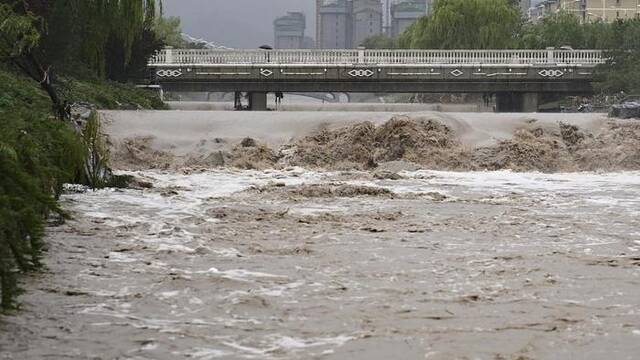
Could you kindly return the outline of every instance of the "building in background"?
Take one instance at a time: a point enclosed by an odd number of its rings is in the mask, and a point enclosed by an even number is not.
[[[397,36],[417,20],[422,17],[430,14],[433,4],[437,0],[316,0],[317,21],[316,26],[316,47],[322,49],[351,48],[359,46],[366,39],[372,36],[383,34],[390,36]]]
[[[317,0],[317,28],[316,47],[323,49],[344,49],[353,47],[353,2],[349,0]]]
[[[383,34],[383,8],[381,0],[353,0],[353,12],[352,16],[353,26],[353,45],[357,47],[361,45],[364,41],[366,39],[372,36]]]
[[[305,49],[313,49],[316,47],[314,39],[308,36],[305,36],[303,40],[303,43],[302,48]]]
[[[391,4],[390,9],[390,18],[391,22],[390,31],[390,35],[394,37],[402,33],[418,19],[429,14],[430,13],[432,1],[430,0],[407,0]]]
[[[628,19],[636,17],[640,17],[640,0],[546,0],[539,4],[536,13],[539,19],[562,11],[566,11],[576,15],[584,22],[593,22],[600,21],[611,22],[620,19]]]
[[[305,48],[305,39],[306,19],[304,14],[300,12],[288,12],[285,16],[279,17],[274,20],[274,48],[279,49],[296,49]]]

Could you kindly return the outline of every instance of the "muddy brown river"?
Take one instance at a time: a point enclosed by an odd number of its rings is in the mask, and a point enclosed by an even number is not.
[[[402,171],[394,179],[377,179],[368,172],[316,172],[295,168],[268,171],[212,170],[174,172],[146,171],[133,173],[154,184],[152,189],[86,191],[71,187],[61,203],[74,219],[48,230],[45,272],[25,279],[21,313],[0,319],[0,359],[601,359],[637,359],[640,353],[640,172],[545,174],[539,173]]]

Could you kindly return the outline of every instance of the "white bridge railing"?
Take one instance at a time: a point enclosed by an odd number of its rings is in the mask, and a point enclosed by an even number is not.
[[[604,63],[606,60],[602,51],[598,50],[231,50],[209,49],[166,49],[161,51],[148,62],[150,67],[178,65],[257,65],[261,64],[296,65],[352,65],[356,64],[373,65],[470,65],[476,64],[491,65],[572,65],[593,66]]]

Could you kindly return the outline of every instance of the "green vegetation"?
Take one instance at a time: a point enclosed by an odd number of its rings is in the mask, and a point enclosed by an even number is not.
[[[629,93],[640,94],[640,19],[634,19],[609,23],[598,22],[581,24],[578,18],[568,13],[559,13],[544,19],[540,22],[535,24],[527,24],[522,28],[518,46],[522,48],[539,48],[569,46],[575,49],[600,49],[607,50],[610,58],[609,63],[599,69],[597,76],[597,88],[606,93],[618,93],[622,91]]]
[[[37,83],[3,70],[0,73],[0,253],[1,306],[4,310],[13,306],[13,297],[17,290],[15,273],[34,270],[38,267],[44,227],[43,221],[50,212],[59,212],[55,199],[60,193],[63,183],[73,181],[84,159],[84,148],[74,130],[66,124],[53,118],[51,114],[51,104],[48,98],[40,91]]]
[[[70,102],[88,102],[100,109],[165,109],[168,107],[161,100],[157,93],[146,89],[137,88],[131,85],[118,82],[101,80],[83,81],[70,78],[68,79],[60,80],[62,93],[65,93]]]
[[[396,47],[396,41],[392,38],[385,35],[379,34],[381,35],[376,35],[365,39],[361,45],[368,49],[392,49]]]
[[[144,63],[150,54],[163,44],[153,30],[158,6],[154,0],[72,0],[38,1],[31,0],[27,9],[19,6],[14,7],[18,13],[26,11],[46,21],[47,35],[43,37],[40,47],[47,58],[48,62],[68,74],[81,70],[89,70],[100,76],[115,80],[124,80],[137,75],[144,67]]]
[[[14,308],[18,290],[16,274],[38,269],[43,243],[44,222],[52,212],[64,216],[56,201],[65,182],[80,182],[95,187],[120,184],[127,179],[111,176],[108,166],[108,152],[94,112],[80,132],[70,118],[69,103],[88,102],[99,108],[165,108],[157,95],[124,82],[146,76],[146,59],[165,44],[165,37],[180,31],[174,25],[168,34],[156,34],[158,21],[156,14],[160,6],[153,0],[0,0],[0,312]]]
[[[363,44],[368,48],[433,49],[507,49],[511,48],[534,49],[557,48],[568,46],[574,49],[602,49],[608,51],[611,61],[599,69],[596,87],[601,91],[607,93],[617,93],[621,92],[640,94],[640,19],[633,19],[611,23],[598,22],[592,23],[581,23],[579,18],[572,14],[561,12],[548,17],[537,23],[527,23],[522,19],[517,6],[517,1],[509,0],[438,0],[435,4],[431,15],[420,19],[395,39],[377,36],[366,40]]]
[[[432,16],[424,18],[411,29],[410,44],[411,48],[472,49],[508,48],[513,46],[514,37],[518,30],[521,22],[520,11],[507,0],[449,0],[445,1],[438,1],[435,5]]]

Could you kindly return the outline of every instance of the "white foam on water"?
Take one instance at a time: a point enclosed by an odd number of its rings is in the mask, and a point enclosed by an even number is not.
[[[595,173],[554,173],[550,174],[534,172],[522,173],[507,170],[478,172],[456,172],[419,170],[414,172],[403,172],[402,175],[411,178],[427,178],[427,183],[434,185],[447,185],[464,186],[470,189],[479,190],[512,190],[561,191],[569,191],[590,192],[599,190],[603,187],[640,190],[640,171],[631,171],[599,174]]]
[[[216,222],[207,222],[206,212],[217,200],[212,198],[228,196],[251,187],[280,182],[290,185],[334,182],[329,174],[295,169],[290,171],[252,171],[218,170],[186,175],[155,172],[135,173],[152,180],[156,189],[146,190],[103,190],[92,192],[67,194],[72,210],[85,213],[103,227],[131,226],[131,230],[118,227],[118,243],[147,246],[134,246],[131,252],[110,252],[108,261],[126,264],[153,258],[149,265],[135,270],[152,274],[165,274],[169,271],[205,283],[216,278],[230,279],[241,283],[224,284],[226,289],[215,293],[216,299],[228,299],[251,292],[254,296],[274,297],[268,301],[274,304],[292,304],[291,300],[306,301],[303,295],[326,290],[316,277],[298,281],[295,274],[290,277],[262,271],[279,272],[271,267],[252,267],[232,258],[245,256],[229,243],[215,243],[198,232],[198,227],[205,227],[207,232],[215,232]],[[615,229],[610,224],[594,222],[599,211],[632,213],[640,208],[640,172],[563,174],[517,173],[508,171],[464,173],[452,172],[420,171],[402,173],[402,180],[341,181],[348,184],[382,187],[399,194],[436,192],[451,197],[482,199],[508,203],[512,194],[547,201],[553,205],[531,208],[530,213],[542,212],[546,215],[571,216],[575,207],[584,206],[590,217],[576,216],[582,223],[602,228],[603,234],[562,237],[547,246],[601,255],[618,242],[614,230],[634,236],[627,228]],[[252,327],[269,329],[268,335],[256,333],[218,343],[199,344],[211,347],[194,348],[174,355],[212,360],[219,357],[248,358],[294,358],[310,348],[318,348],[318,352],[330,352],[352,340],[351,336],[317,337],[292,334],[285,335],[275,334],[269,319],[258,316],[255,320],[248,314],[222,313],[209,317],[203,309],[211,306],[208,295],[198,292],[201,298],[185,293],[184,301],[198,310],[178,313],[162,301],[167,319],[147,318],[137,305],[131,308],[119,306],[119,301],[136,301],[130,295],[149,292],[148,288],[133,286],[115,291],[106,288],[100,295],[109,303],[87,306],[79,312],[83,314],[117,318],[119,326],[125,325],[166,333],[182,335],[191,325],[211,332],[219,328]],[[468,292],[490,295],[508,289],[507,285],[451,276],[451,284],[447,284],[452,295],[441,299],[449,302]],[[325,212],[349,211],[343,205],[309,204],[312,200],[291,206],[290,212],[307,215]],[[526,234],[511,234],[505,241],[510,249],[541,244],[526,241]],[[472,246],[485,246],[456,239],[442,246],[472,253]],[[167,300],[173,306],[181,291],[165,291],[151,295],[152,300]],[[366,260],[388,261],[382,248],[369,248]],[[334,270],[317,268],[318,274],[339,278],[345,277],[345,269]],[[190,262],[201,249],[213,262],[198,265]],[[158,187],[178,186],[178,195],[167,197],[160,195]],[[493,261],[469,263],[469,267],[492,269],[496,267]],[[326,238],[332,242],[345,241],[329,234],[318,234],[310,238],[316,240]],[[553,226],[553,231],[563,232],[571,229],[571,225]],[[596,302],[601,300],[576,298],[573,304]],[[188,260],[183,263],[174,263],[168,253]],[[356,282],[345,284],[353,291],[359,290]],[[94,326],[117,326],[112,323],[96,322]],[[547,216],[538,225],[544,229],[544,221],[554,223]],[[640,241],[630,240],[628,245],[640,246]],[[366,301],[366,297],[352,296],[352,300]],[[191,319],[196,311],[202,319]],[[403,279],[390,274],[387,279]],[[346,298],[329,297],[337,302]],[[640,330],[631,330],[634,335],[640,335]]]
[[[162,292],[158,294],[159,297],[163,299],[168,299],[176,297],[179,295],[180,295],[181,291],[175,290],[177,291],[172,291]]]
[[[189,299],[189,304],[194,305],[202,305],[205,303],[202,300],[196,297],[193,297]]]
[[[323,346],[331,345],[338,346],[342,346],[355,338],[348,336],[341,335],[336,337],[318,338],[308,339],[304,339],[286,336],[277,339],[274,344],[281,348],[285,350],[300,349]]]
[[[246,256],[244,255],[238,250],[234,248],[226,248],[222,249],[214,249],[210,251],[222,257],[231,257],[233,258],[238,257],[242,257]]]
[[[109,255],[109,261],[111,262],[124,263],[130,263],[138,261],[139,259],[129,254],[122,252],[110,252]]]
[[[222,277],[234,280],[240,280],[245,281],[252,278],[266,278],[287,279],[287,277],[285,276],[271,274],[260,272],[256,272],[243,269],[234,269],[223,271],[221,271],[215,268],[211,268],[206,271],[202,271],[194,272],[194,274],[206,274],[219,275]]]
[[[174,268],[170,269],[170,272],[188,275],[212,275],[233,280],[246,282],[255,279],[272,279],[285,280],[289,278],[286,276],[252,271],[244,269],[231,269],[223,271],[213,267],[207,270],[192,271],[188,270]]]
[[[209,360],[213,359],[227,356],[231,355],[230,353],[222,350],[211,348],[202,348],[198,347],[193,349],[189,351],[179,352],[173,352],[172,354],[200,360]]]
[[[355,338],[351,336],[341,335],[334,337],[327,337],[303,339],[295,337],[278,335],[273,335],[268,337],[261,342],[265,347],[261,347],[244,345],[233,341],[227,341],[223,342],[224,345],[236,350],[244,352],[241,356],[246,357],[252,357],[256,356],[265,357],[270,357],[271,353],[294,352],[311,348],[331,346],[335,348],[342,346]]]
[[[156,250],[156,252],[161,252],[174,253],[176,252],[188,254],[192,254],[196,253],[196,250],[183,245],[175,244],[177,245],[164,244],[160,244]]]
[[[274,297],[279,297],[283,296],[288,292],[304,285],[306,283],[303,281],[298,281],[283,285],[279,285],[272,287],[266,288],[262,288],[254,291],[255,294],[260,295]]]

